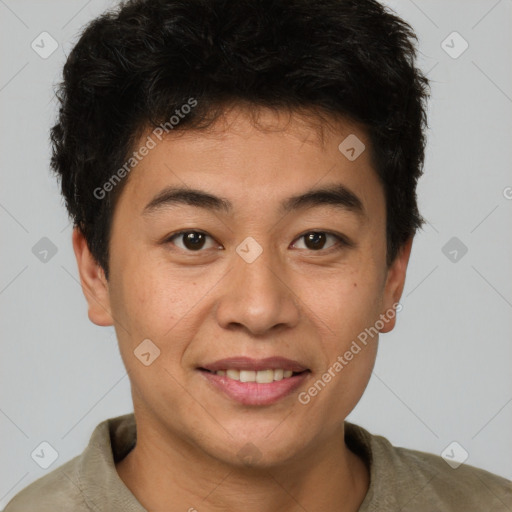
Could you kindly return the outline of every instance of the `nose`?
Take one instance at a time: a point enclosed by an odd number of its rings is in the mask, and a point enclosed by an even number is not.
[[[300,317],[299,301],[297,291],[293,291],[293,284],[289,282],[278,256],[265,248],[262,253],[252,262],[247,261],[234,252],[233,266],[227,277],[216,310],[216,314],[219,325],[226,329],[244,329],[254,336],[262,336],[280,329],[292,328],[298,324]]]

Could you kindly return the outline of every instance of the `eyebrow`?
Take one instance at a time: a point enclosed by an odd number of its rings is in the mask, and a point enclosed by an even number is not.
[[[341,184],[332,184],[319,188],[311,189],[302,194],[285,199],[280,205],[279,213],[284,214],[298,210],[326,205],[332,206],[341,210],[352,212],[361,217],[367,216],[361,199],[347,187]],[[148,215],[175,205],[187,205],[213,211],[232,213],[234,205],[226,198],[216,196],[201,190],[182,187],[170,186],[159,192],[144,208],[143,215]]]

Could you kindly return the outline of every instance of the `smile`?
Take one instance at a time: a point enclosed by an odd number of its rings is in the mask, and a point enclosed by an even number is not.
[[[257,371],[251,370],[228,369],[226,370],[219,370],[214,373],[217,375],[222,376],[226,376],[230,379],[242,382],[270,383],[292,377],[293,373],[291,370],[277,369],[266,369]]]
[[[302,387],[311,374],[309,370],[294,372],[290,370],[279,369],[247,370],[231,369],[211,371],[203,368],[198,368],[201,375],[214,392],[223,397],[242,405],[251,406],[266,406],[274,404],[292,395],[297,388]]]

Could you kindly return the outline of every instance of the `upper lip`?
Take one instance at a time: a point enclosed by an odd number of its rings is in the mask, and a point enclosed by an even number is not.
[[[221,370],[231,369],[248,370],[256,371],[270,369],[277,369],[290,370],[294,372],[300,372],[308,370],[308,369],[295,360],[277,356],[260,359],[255,359],[243,356],[239,356],[222,359],[199,367],[213,372]]]

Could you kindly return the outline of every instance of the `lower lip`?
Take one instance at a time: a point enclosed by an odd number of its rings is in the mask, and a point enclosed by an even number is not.
[[[302,384],[308,377],[310,373],[306,371],[291,377],[269,383],[242,382],[204,370],[199,370],[204,377],[216,388],[222,391],[230,398],[244,405],[269,405],[275,403],[290,394]]]

